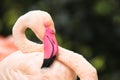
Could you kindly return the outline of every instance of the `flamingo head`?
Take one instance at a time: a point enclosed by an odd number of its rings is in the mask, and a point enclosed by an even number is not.
[[[43,38],[39,38],[43,41],[44,45],[44,61],[42,67],[49,67],[53,62],[54,61],[56,56],[58,52],[58,44],[55,36],[55,32],[54,23],[51,17],[48,13],[44,13],[43,16],[43,20],[42,18],[43,22],[43,29],[44,30],[40,29],[39,30],[42,30],[41,32],[39,31],[40,32],[36,31],[37,32],[39,33],[36,33],[38,37],[42,37]],[[42,31],[44,33],[41,33]],[[40,23],[39,25],[41,25]],[[37,30],[38,30],[38,29],[35,29]],[[44,35],[41,35],[42,34]]]
[[[57,41],[55,36],[55,32],[47,26],[45,26],[45,32],[43,37],[44,49],[44,58],[45,56],[44,61],[42,67],[48,67],[52,64],[55,59],[56,56],[58,52],[58,46]]]

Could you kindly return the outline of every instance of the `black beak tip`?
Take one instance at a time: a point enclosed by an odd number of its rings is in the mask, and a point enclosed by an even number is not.
[[[51,65],[54,61],[56,57],[57,56],[53,56],[48,59],[44,59],[44,60],[43,64],[41,68],[48,67],[52,66]]]

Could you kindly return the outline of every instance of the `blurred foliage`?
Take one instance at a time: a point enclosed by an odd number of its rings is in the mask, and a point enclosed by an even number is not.
[[[18,17],[31,10],[35,10],[37,9],[46,11],[50,13],[54,21],[56,29],[58,42],[62,46],[69,49],[81,54],[89,61],[95,66],[98,72],[99,80],[120,80],[119,75],[120,77],[120,63],[119,59],[120,55],[120,1],[118,0],[5,0],[0,3],[0,35],[7,36],[11,34],[12,32],[12,27],[17,19],[18,19]],[[26,30],[26,34],[29,39],[34,41],[39,42],[39,41],[31,30]]]

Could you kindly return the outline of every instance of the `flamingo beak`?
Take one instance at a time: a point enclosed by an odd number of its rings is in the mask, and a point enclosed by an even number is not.
[[[48,67],[52,64],[55,59],[56,56],[58,52],[58,44],[55,36],[55,32],[52,32],[54,31],[49,28],[47,26],[46,29],[43,39],[44,47],[44,60],[42,68],[43,67]]]

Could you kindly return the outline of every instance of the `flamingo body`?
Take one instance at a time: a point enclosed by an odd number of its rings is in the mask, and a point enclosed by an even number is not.
[[[37,52],[26,54],[24,54],[20,51],[16,51],[18,52],[15,52],[8,56],[3,60],[0,63],[0,71],[1,69],[0,76],[0,80],[75,80],[76,78],[76,74],[68,67],[62,63],[56,60],[49,68],[44,68],[40,69],[41,65],[42,67],[44,57],[43,53]]]

